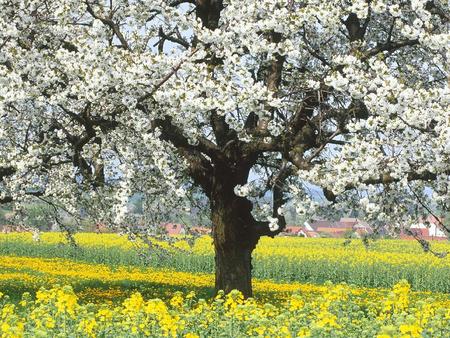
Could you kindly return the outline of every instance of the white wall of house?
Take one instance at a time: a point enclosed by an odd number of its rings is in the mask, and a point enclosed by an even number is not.
[[[446,237],[445,233],[435,224],[434,223],[430,223],[429,226],[422,222],[419,223],[411,225],[411,229],[428,229],[428,235],[431,237]]]
[[[314,231],[314,230],[309,223],[305,221],[304,224],[305,229],[308,231]]]
[[[432,223],[431,222],[429,229],[429,235],[435,237],[446,237],[445,234],[436,224]]]

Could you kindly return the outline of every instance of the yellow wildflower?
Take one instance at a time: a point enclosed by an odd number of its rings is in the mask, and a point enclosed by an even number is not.
[[[311,334],[310,329],[305,327],[302,327],[297,334],[297,337],[309,337]]]
[[[200,336],[194,333],[188,333],[183,337],[186,338],[200,338]]]
[[[180,292],[175,292],[174,296],[172,297],[170,301],[170,305],[175,308],[178,308],[182,306],[184,301],[183,296],[184,295]]]
[[[422,328],[419,326],[415,324],[401,324],[399,328],[401,333],[406,335],[407,334],[411,336],[412,337],[419,337],[421,336]]]

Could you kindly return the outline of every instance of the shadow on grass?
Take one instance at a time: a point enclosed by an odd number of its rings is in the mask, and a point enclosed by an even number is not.
[[[194,290],[198,298],[210,299],[214,294],[214,287],[197,287],[190,285],[182,286],[148,282],[139,282],[123,280],[118,282],[106,283],[99,281],[91,281],[73,282],[69,283],[73,288],[78,297],[80,303],[104,303],[119,304],[133,293],[137,292],[141,293],[144,299],[150,299],[159,298],[163,300],[169,300],[177,291],[186,294]],[[0,284],[0,292],[8,296],[13,303],[18,303],[21,299],[23,293],[28,292],[35,298],[37,291],[42,287],[48,289],[55,285],[49,285],[37,283],[32,285],[23,281],[15,280],[3,281]]]

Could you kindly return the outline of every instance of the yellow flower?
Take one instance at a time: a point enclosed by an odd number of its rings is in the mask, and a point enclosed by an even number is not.
[[[150,300],[145,303],[144,312],[147,314],[153,315],[160,314],[158,315],[165,314],[169,311],[168,310],[166,304],[161,300],[159,299],[154,299]]]
[[[183,296],[184,295],[180,292],[175,292],[174,296],[172,297],[170,301],[170,305],[175,308],[178,308],[182,306],[184,301]]]
[[[234,309],[237,305],[242,304],[244,300],[244,298],[241,292],[237,290],[232,290],[231,292],[226,295],[226,299],[224,305],[226,307],[230,309]]]
[[[104,309],[100,309],[97,313],[97,317],[98,317],[100,321],[105,322],[110,321],[113,315],[112,311],[106,308],[102,308]]]
[[[310,328],[302,327],[297,334],[297,337],[309,337],[311,334],[310,330],[308,329]]]
[[[266,330],[265,327],[260,326],[255,328],[254,327],[253,331],[260,336],[263,336]]]
[[[11,327],[7,322],[3,322],[1,326],[1,328],[2,332],[7,333],[8,333]]]
[[[328,327],[339,328],[340,326],[336,321],[337,317],[334,315],[328,312],[322,312],[324,313],[319,313],[318,318],[319,319],[316,323],[317,326],[320,327]]]
[[[290,304],[289,310],[292,311],[296,311],[300,309],[304,306],[304,302],[300,295],[292,295],[289,301],[289,306]]]
[[[404,334],[408,334],[412,337],[419,337],[421,336],[422,328],[419,326],[415,324],[401,324],[399,328],[401,333]]]
[[[96,335],[94,331],[97,325],[97,323],[95,319],[93,318],[87,318],[89,319],[84,319],[80,321],[78,328],[80,331],[86,334],[90,337],[96,337]]]
[[[134,314],[138,312],[142,309],[144,305],[144,301],[142,296],[139,292],[135,292],[137,293],[134,293],[127,299],[123,302],[125,313],[130,314]]]
[[[183,337],[186,338],[200,338],[200,336],[194,333],[188,333]]]
[[[186,299],[192,299],[196,297],[196,293],[194,291],[190,291],[186,296]]]
[[[67,286],[63,288],[58,290],[57,291],[57,299],[55,305],[57,308],[58,312],[62,313],[66,312],[70,314],[70,315],[74,315],[75,309],[78,304],[77,303],[77,297],[70,286]]]
[[[45,322],[45,326],[50,329],[55,327],[55,320],[51,317],[47,317]]]

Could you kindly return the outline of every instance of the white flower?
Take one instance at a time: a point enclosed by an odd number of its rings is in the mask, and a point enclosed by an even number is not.
[[[395,17],[399,17],[401,14],[401,10],[398,4],[393,4],[389,6],[388,9],[391,15]]]
[[[137,103],[137,99],[131,96],[124,96],[122,99],[122,104],[127,107],[131,109],[135,107]]]
[[[269,223],[269,229],[273,232],[277,231],[279,228],[278,219],[273,217],[268,217],[267,219]]]
[[[250,187],[247,185],[238,185],[234,187],[234,192],[237,196],[244,197],[249,195],[250,191]]]

